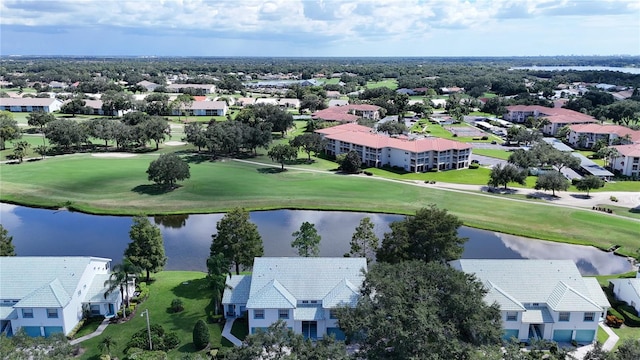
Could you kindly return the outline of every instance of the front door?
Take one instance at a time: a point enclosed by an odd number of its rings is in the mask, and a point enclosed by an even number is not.
[[[303,321],[302,324],[302,332],[305,338],[308,339],[317,339],[317,322],[313,321]]]
[[[109,303],[109,308],[108,315],[110,316],[115,314],[115,310],[114,305],[113,303]]]

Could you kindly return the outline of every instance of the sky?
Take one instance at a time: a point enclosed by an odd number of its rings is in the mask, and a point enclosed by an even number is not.
[[[205,0],[0,0],[0,55],[153,56],[251,56],[282,57],[451,56],[543,56],[566,55],[640,55],[640,1],[634,0]]]

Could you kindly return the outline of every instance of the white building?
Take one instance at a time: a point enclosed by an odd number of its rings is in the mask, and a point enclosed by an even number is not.
[[[619,279],[615,279],[609,280],[610,286],[617,300],[625,301],[625,302],[632,307],[640,314],[640,269],[635,278]]]
[[[472,145],[446,139],[433,137],[412,139],[405,137],[392,137],[376,133],[370,128],[352,123],[345,124],[319,130],[315,132],[322,134],[327,141],[325,149],[327,154],[335,156],[354,150],[360,155],[362,162],[368,166],[380,167],[385,165],[398,167],[411,172],[424,172],[432,169],[445,170],[465,168],[469,166],[469,160],[472,150]]]
[[[109,279],[111,259],[92,257],[18,257],[0,257],[0,333],[15,334],[21,327],[30,336],[48,336],[55,333],[69,334],[86,314],[107,316],[114,316],[121,306],[121,295],[118,289],[105,296],[107,288],[104,284]]]
[[[515,105],[506,107],[507,112],[503,116],[504,119],[515,123],[524,123],[528,117],[532,117],[536,119],[541,118],[546,118],[550,122],[542,127],[542,133],[549,135],[554,135],[564,126],[576,124],[596,123],[599,121],[591,116],[565,108],[552,108],[536,105]]]
[[[573,261],[569,260],[517,260],[513,259],[491,260],[463,259],[450,262],[452,267],[473,275],[485,285],[488,292],[485,296],[485,301],[490,304],[496,303],[500,306],[505,340],[515,338],[523,342],[528,342],[530,338],[552,340],[561,343],[568,343],[573,340],[580,344],[591,343],[596,340],[599,319],[603,317],[610,306],[605,295],[596,279],[591,277],[582,277]]]
[[[192,102],[189,109],[187,109],[188,116],[226,116],[228,109],[228,104],[224,101],[210,101],[196,101]],[[182,109],[173,109],[172,114],[177,116],[182,114]]]
[[[61,109],[62,102],[53,98],[0,98],[0,111],[21,112],[37,112],[37,111],[50,113]]]
[[[583,124],[578,124],[569,126],[570,131],[567,135],[567,142],[574,147],[587,148],[591,148],[600,140],[604,140],[608,146],[615,143],[622,144],[627,144],[636,142],[640,142],[640,131],[631,129],[623,126],[617,125]]]
[[[636,143],[634,144],[613,146],[613,148],[617,149],[620,154],[620,156],[613,159],[610,164],[611,168],[620,171],[623,175],[640,178],[640,143]]]
[[[333,335],[338,339],[344,340],[344,333],[338,328],[336,314],[331,310],[341,306],[355,306],[359,296],[359,289],[364,279],[364,273],[367,269],[366,258],[272,257],[256,257],[254,263],[252,275],[240,276],[234,275],[227,279],[227,283],[231,288],[224,291],[222,302],[226,318],[241,316],[247,311],[250,334],[254,334],[259,329],[265,329],[278,320],[282,320],[296,333],[303,334],[306,338],[317,339],[327,335]]]
[[[192,89],[198,94],[210,94],[215,92],[216,87],[212,84],[170,84],[166,86],[167,91],[172,92],[182,92],[188,89]]]

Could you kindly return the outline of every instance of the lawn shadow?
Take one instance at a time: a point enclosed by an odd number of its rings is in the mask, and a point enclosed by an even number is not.
[[[257,171],[262,174],[275,174],[287,171],[286,169],[282,170],[281,168],[272,167],[269,167],[265,168],[258,168]]]
[[[199,299],[206,298],[210,296],[207,292],[208,288],[208,281],[205,277],[200,279],[197,279],[188,281],[180,284],[176,286],[171,290],[173,294],[179,297],[190,299]]]
[[[561,198],[557,195],[549,194],[548,193],[537,191],[539,192],[534,192],[526,195],[527,198],[544,199],[544,200],[553,201],[558,200]]]
[[[205,162],[211,162],[215,161],[216,157],[213,155],[208,155],[196,153],[196,154],[192,153],[191,154],[184,156],[183,159],[188,163],[192,163],[199,164]]]
[[[571,197],[578,199],[582,199],[586,200],[591,198],[591,196],[586,194],[570,194]]]
[[[160,195],[171,192],[182,186],[176,185],[172,188],[167,187],[162,185],[154,184],[148,184],[144,185],[138,185],[131,190],[139,194],[152,195]]]

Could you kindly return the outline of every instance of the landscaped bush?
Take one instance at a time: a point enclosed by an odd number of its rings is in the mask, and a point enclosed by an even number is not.
[[[152,343],[154,350],[168,351],[178,346],[179,344],[179,339],[174,332],[166,332],[162,326],[158,324],[155,324],[150,327]],[[125,351],[126,351],[132,348],[149,349],[149,341],[147,329],[143,328],[134,334],[130,341],[127,343]]]
[[[477,163],[473,163],[469,165],[469,169],[477,169],[479,168],[479,164]]]
[[[197,350],[203,349],[209,344],[210,340],[210,335],[208,327],[202,319],[201,319],[196,322],[193,331],[193,343]]]
[[[147,284],[145,283],[139,283],[138,286],[139,295],[134,298],[138,303],[141,303],[148,298],[149,294],[149,288]]]
[[[607,315],[606,318],[606,324],[610,327],[615,328],[619,328],[624,322],[622,319],[614,315]]]
[[[176,298],[172,300],[171,306],[171,310],[175,313],[179,312],[184,310],[184,308],[182,300],[178,298]]]
[[[629,305],[625,304],[617,307],[618,312],[622,314],[624,321],[625,325],[632,327],[640,327],[640,318],[637,313],[635,309]]]
[[[481,140],[488,140],[488,136],[483,136],[482,135]]]

